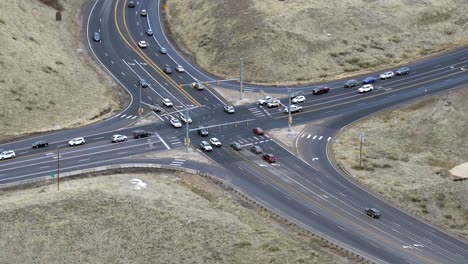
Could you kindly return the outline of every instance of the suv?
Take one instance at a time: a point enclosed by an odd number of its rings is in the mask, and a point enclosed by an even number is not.
[[[262,153],[262,148],[259,146],[255,145],[251,147],[251,151],[256,154],[258,154]]]
[[[10,151],[4,151],[0,153],[0,160],[8,159],[13,158],[15,158],[16,154],[15,153],[13,150],[8,150]]]
[[[210,141],[211,144],[216,147],[221,147],[222,145],[222,143],[218,140],[220,139],[215,138],[211,138]]]
[[[262,128],[258,127],[257,127],[253,129],[253,132],[257,135],[264,135],[264,132]]]
[[[231,146],[234,150],[238,150],[238,151],[242,149],[242,145],[240,143],[234,142],[230,144],[232,145]]]
[[[331,88],[324,86],[320,86],[322,87],[315,88],[312,92],[313,95],[328,93],[330,89]]]
[[[127,136],[118,134],[114,135],[113,135],[111,139],[111,142],[114,143],[125,141],[127,141],[128,137],[127,139]]]
[[[147,12],[146,9],[142,9],[140,13],[141,16],[147,16]]]
[[[187,116],[187,117],[183,114],[181,114],[180,117],[181,120],[186,123],[191,124],[192,122],[192,120],[190,116]]]
[[[144,130],[137,130],[133,131],[133,138],[136,139],[148,137],[152,136],[151,135],[151,133],[147,132]]]
[[[299,96],[304,96],[304,92],[300,91],[295,92],[291,93],[291,99],[293,99]]]
[[[208,128],[204,128],[199,126],[198,129],[197,133],[201,136],[203,137],[207,137],[209,134],[208,130],[206,129]]]
[[[142,87],[142,88],[146,88],[148,87],[148,83],[143,79],[139,79],[141,80],[138,80],[138,85]]]
[[[271,102],[271,101],[275,100],[275,98],[271,96],[265,96],[265,97],[259,100],[258,103],[260,105],[264,105]]]
[[[262,156],[264,160],[265,160],[270,163],[275,163],[276,161],[276,157],[274,155],[270,154],[266,154]]]
[[[379,78],[382,79],[388,79],[393,77],[394,75],[393,71],[387,71],[389,72],[385,72],[381,74],[380,74]]]
[[[224,107],[224,111],[228,113],[235,113],[235,110],[233,106],[231,106],[225,105]]]
[[[371,84],[367,84],[365,85],[364,85],[358,89],[358,92],[361,93],[369,92],[373,90],[373,86]]]
[[[192,85],[196,90],[203,90],[204,88],[203,84],[199,82],[193,82]]]
[[[352,80],[348,80],[344,85],[344,88],[348,88],[355,87],[358,85],[358,81],[353,79],[350,79]]]
[[[71,146],[75,146],[85,144],[85,141],[83,137],[77,137],[79,138],[74,138],[69,141],[68,140],[68,145]]]
[[[212,146],[206,141],[202,141],[200,144],[201,149],[205,150],[206,151],[212,151]]]
[[[364,212],[365,212],[365,214],[373,218],[379,218],[381,216],[381,212],[377,209],[373,208],[366,208]]]
[[[99,42],[101,40],[100,35],[100,33],[99,32],[95,32],[94,35],[93,39],[95,40],[93,41]]]
[[[295,105],[291,105],[290,107],[291,113],[300,112],[301,112],[303,107],[301,106]],[[290,112],[289,111],[288,107],[285,107],[283,111],[286,113]]]
[[[165,98],[163,100],[163,105],[165,105],[167,107],[173,107],[173,103],[169,100],[171,99]]]
[[[128,6],[130,8],[134,8],[135,6],[135,5],[134,1],[129,1]]]
[[[403,67],[395,71],[395,74],[398,75],[404,75],[409,73],[410,69],[407,67]]]

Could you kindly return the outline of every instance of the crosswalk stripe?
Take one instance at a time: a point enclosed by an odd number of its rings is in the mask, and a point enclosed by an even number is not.
[[[316,139],[317,137],[317,135],[314,135],[312,139]]]
[[[307,137],[308,140],[311,136],[310,133]]]

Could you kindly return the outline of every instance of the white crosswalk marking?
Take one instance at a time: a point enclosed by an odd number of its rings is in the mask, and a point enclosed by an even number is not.
[[[328,137],[327,141],[329,142],[331,139],[331,137]]]
[[[311,136],[310,133],[307,137],[308,140]]]
[[[324,137],[322,136],[321,136],[317,139],[320,140]]]
[[[317,137],[317,135],[314,135],[312,139],[315,140]]]
[[[127,115],[125,114],[124,114],[119,117],[122,118],[123,118]]]

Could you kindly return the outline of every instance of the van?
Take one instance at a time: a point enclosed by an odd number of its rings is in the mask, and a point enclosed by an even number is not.
[[[147,132],[144,130],[137,130],[133,131],[133,138],[136,139],[148,137],[152,136],[151,135],[151,133]]]

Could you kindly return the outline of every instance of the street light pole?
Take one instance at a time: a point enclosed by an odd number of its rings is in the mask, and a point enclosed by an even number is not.
[[[360,144],[359,159],[359,168],[362,169],[362,144],[364,140],[364,135],[360,134],[359,136],[360,140]]]
[[[292,89],[288,88],[288,98],[289,96],[288,102],[289,100],[288,107],[288,117],[289,115],[288,122],[288,131],[290,135],[291,129],[291,124],[292,120],[291,111],[291,90]]]
[[[242,89],[243,81],[243,58],[240,58],[240,79],[239,77],[240,85],[240,99],[242,99],[243,87]]]
[[[59,191],[60,181],[60,146],[58,146],[57,149],[57,191]]]
[[[189,114],[188,108],[186,105],[186,151],[188,154],[189,150],[189,141],[190,143],[189,134],[189,124],[188,119],[189,117],[188,112]]]

